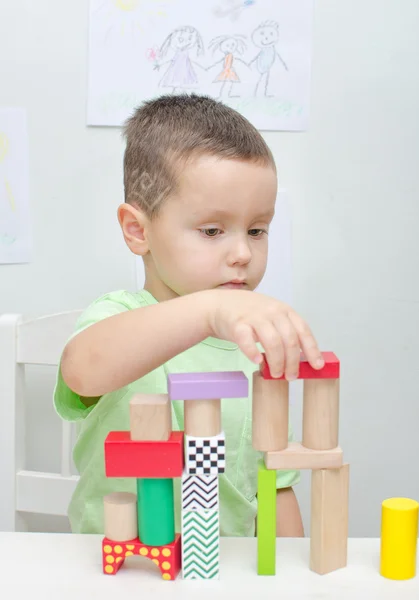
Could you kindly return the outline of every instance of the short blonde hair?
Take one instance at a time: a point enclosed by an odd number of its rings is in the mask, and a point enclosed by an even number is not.
[[[258,130],[243,116],[233,109],[210,97],[196,94],[183,94],[179,95],[166,95],[144,102],[125,123],[124,132],[126,143],[124,158],[124,178],[125,202],[140,207],[151,221],[157,216],[165,200],[176,191],[180,168],[190,160],[206,154],[226,159],[233,159],[258,163],[275,168],[275,162],[272,153]]]

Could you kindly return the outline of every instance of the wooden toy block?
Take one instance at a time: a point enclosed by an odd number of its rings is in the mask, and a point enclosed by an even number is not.
[[[168,441],[138,441],[130,440],[130,431],[114,431],[109,433],[105,440],[105,473],[107,477],[162,478],[168,478],[181,477],[184,469],[184,431],[173,431]]]
[[[257,518],[257,571],[258,575],[275,575],[276,569],[276,475],[275,471],[267,470],[261,459],[258,466]]]
[[[285,380],[274,380],[264,379],[259,371],[254,371],[253,377],[252,418],[252,444],[254,449],[260,451],[268,451],[281,450],[287,447],[288,443],[289,415],[289,383]]]
[[[340,447],[329,450],[314,450],[306,448],[299,442],[290,442],[287,448],[283,450],[266,452],[264,456],[265,464],[267,469],[274,469],[278,470],[283,469],[290,470],[339,468],[343,463],[343,453]]]
[[[199,510],[219,510],[219,482],[218,475],[214,476],[205,476],[189,475],[185,469],[182,479],[182,510],[186,511]]]
[[[225,472],[225,435],[223,431],[219,435],[208,438],[200,437],[196,437],[185,435],[185,460],[186,472],[190,475],[195,475],[206,476],[211,475],[215,476]]]
[[[308,362],[303,353],[301,352],[298,379],[329,379],[327,378],[335,379],[340,377],[340,364],[339,360],[333,352],[321,352],[322,356],[325,362],[324,367],[318,370],[314,369]],[[262,353],[263,359],[260,365],[260,371],[265,379],[286,379],[284,374],[277,378],[273,378],[270,372],[269,366],[267,362],[265,353]]]
[[[115,542],[105,537],[102,541],[103,569],[104,574],[115,575],[122,566],[127,557],[136,555],[146,557],[152,560],[160,569],[163,579],[174,581],[177,577],[181,568],[181,538],[180,534],[176,534],[175,539],[171,544],[157,547],[144,544],[137,538],[124,543]]]
[[[138,536],[142,543],[151,546],[161,546],[169,544],[175,539],[174,495],[173,486],[173,479],[162,479],[152,478],[150,479],[137,479],[138,513]]]
[[[130,401],[130,431],[132,440],[168,440],[172,429],[172,424],[171,403],[167,394],[135,394]]]
[[[338,445],[339,413],[339,379],[326,379],[324,380],[308,380],[304,381],[303,399],[303,424],[302,443],[305,447],[316,450],[328,450],[334,448]]]
[[[380,573],[383,577],[394,580],[407,580],[416,576],[418,525],[418,515],[419,503],[413,499],[396,497],[382,501],[381,524],[380,557]]]
[[[190,400],[184,403],[184,430],[185,434],[198,437],[212,437],[218,435],[221,431],[222,427],[221,410],[221,399],[209,399],[207,400]]]
[[[115,492],[104,496],[104,529],[105,537],[116,542],[124,542],[137,537],[138,533],[137,510],[137,495],[127,492]]]
[[[218,510],[198,510],[196,511],[182,511],[182,559],[183,579],[219,579],[219,514]]]
[[[349,465],[345,464],[341,467],[336,469],[312,470],[311,508],[310,569],[319,574],[324,574],[347,566],[348,511],[349,473]]]
[[[207,400],[217,398],[242,398],[248,396],[248,380],[245,374],[240,371],[222,371],[220,372],[207,372],[177,373],[168,375],[168,392],[171,400]]]

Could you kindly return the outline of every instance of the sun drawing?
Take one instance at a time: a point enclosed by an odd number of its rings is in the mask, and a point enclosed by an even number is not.
[[[104,41],[108,42],[116,38],[137,36],[142,34],[148,30],[159,20],[167,16],[165,9],[167,6],[173,4],[173,0],[95,0],[93,13],[100,22],[104,32]]]

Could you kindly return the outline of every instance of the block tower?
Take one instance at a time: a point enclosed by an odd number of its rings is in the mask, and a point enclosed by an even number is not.
[[[259,465],[258,480],[258,541],[258,575],[275,575],[276,523],[276,482],[275,471],[283,469],[310,469],[312,474],[311,501],[310,568],[320,575],[344,567],[347,563],[349,465],[343,463],[343,453],[338,444],[340,363],[333,352],[322,352],[325,364],[321,370],[314,370],[301,354],[298,378],[303,380],[303,433],[301,442],[288,443],[289,405],[289,383],[284,377],[272,378],[265,356],[259,370],[253,373],[253,399],[252,403],[253,421],[252,442],[255,449],[264,453]]]
[[[219,491],[218,476],[225,471],[225,435],[222,429],[221,408],[221,398],[236,398],[248,396],[248,378],[241,372],[215,372],[204,373],[170,374],[168,378],[168,392],[171,400],[184,400],[185,468],[182,477],[182,566],[184,579],[211,579],[219,577]]]
[[[219,477],[226,469],[225,436],[222,426],[221,399],[248,397],[248,379],[242,371],[168,374],[168,394],[136,394],[130,401],[130,431],[111,431],[104,441],[106,477],[135,478],[137,493],[115,492],[104,497],[104,514],[105,536],[102,541],[103,571],[107,574],[115,574],[129,555],[146,556],[159,566],[163,579],[174,581],[182,569],[183,579],[213,579],[219,577]],[[265,358],[253,375],[252,424],[252,446],[262,453],[258,473],[257,552],[257,571],[259,575],[275,575],[276,554],[276,471],[283,469],[312,469],[310,569],[321,574],[346,566],[347,548],[349,466],[343,463],[343,454],[338,442],[340,364],[332,352],[324,352],[325,366],[319,371],[313,370],[302,355],[298,378],[304,380],[303,421],[303,438],[301,443],[288,443],[289,403],[289,384],[284,377],[272,378]],[[184,431],[172,431],[172,404],[174,400],[184,400]],[[181,478],[181,533],[175,533],[174,498],[174,478]]]
[[[219,475],[225,471],[225,435],[222,428],[221,409],[221,398],[248,397],[248,380],[243,372],[184,373],[168,375],[168,394],[136,394],[130,401],[130,431],[111,431],[105,439],[105,473],[107,477],[136,478],[137,494],[118,492],[104,496],[104,516],[105,536],[102,542],[103,570],[105,574],[115,574],[122,565],[126,557],[137,554],[150,558],[159,566],[164,580],[175,580],[181,570],[184,579],[214,579],[219,577]],[[184,400],[184,432],[172,431],[171,404],[172,400]],[[173,478],[181,478],[181,533],[175,533]]]
[[[138,394],[130,400],[130,431],[118,431],[110,432],[105,440],[105,472],[107,477],[136,478],[137,494],[118,492],[104,496],[104,520],[105,536],[102,542],[103,566],[104,573],[115,574],[123,564],[125,558],[135,554],[149,558],[160,567],[163,579],[174,580],[181,569],[181,536],[175,532],[173,479],[181,476],[184,468],[183,432],[172,432],[171,404],[167,394],[144,395]]]

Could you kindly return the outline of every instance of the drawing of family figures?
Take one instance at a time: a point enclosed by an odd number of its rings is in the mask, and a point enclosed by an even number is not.
[[[288,68],[275,47],[279,39],[278,24],[274,21],[264,21],[252,32],[252,42],[259,50],[255,56],[250,62],[245,62],[241,57],[247,48],[246,36],[238,34],[232,35],[220,35],[210,41],[208,48],[213,50],[213,54],[218,51],[224,56],[209,66],[204,66],[191,59],[194,50],[197,58],[204,54],[204,46],[202,38],[197,29],[191,26],[184,26],[176,29],[169,34],[157,52],[153,51],[148,57],[154,61],[154,69],[159,70],[164,66],[169,65],[159,83],[159,87],[171,87],[173,93],[183,90],[199,88],[206,72],[221,64],[220,69],[212,83],[220,83],[219,96],[238,97],[233,93],[235,84],[241,83],[242,79],[238,73],[239,64],[243,65],[245,73],[245,79],[249,79],[252,68],[256,68],[257,75],[253,90],[255,97],[262,89],[264,96],[269,96],[268,89],[270,72],[277,59],[288,72]],[[159,62],[167,56],[170,48],[174,53],[173,57],[165,62]]]

